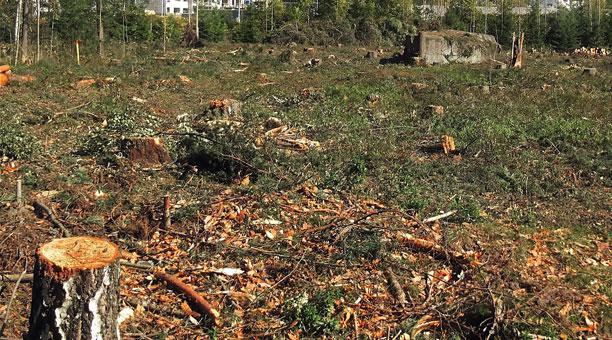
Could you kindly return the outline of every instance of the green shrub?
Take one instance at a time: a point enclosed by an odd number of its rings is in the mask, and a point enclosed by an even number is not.
[[[226,11],[217,10],[207,11],[200,11],[199,21],[200,23],[201,37],[205,40],[215,42],[219,42],[224,40],[228,37],[229,31],[228,19],[228,15]]]
[[[20,124],[13,122],[0,124],[0,157],[7,157],[13,159],[26,159],[34,155],[39,150],[39,142],[31,135],[24,131],[24,127]]]
[[[155,133],[154,129],[159,123],[157,117],[151,115],[130,107],[116,107],[115,103],[111,103],[110,112],[108,113],[107,124],[105,127],[97,127],[91,130],[80,143],[77,153],[84,155],[96,156],[102,161],[106,162],[113,161],[115,156],[121,153],[122,141],[130,137],[142,137],[151,136]]]
[[[335,302],[343,296],[343,292],[341,288],[337,287],[332,288],[317,292],[311,299],[305,292],[293,298],[287,300],[284,307],[285,316],[291,322],[297,321],[298,327],[308,335],[312,336],[317,335],[329,335],[339,332],[339,321],[335,316],[336,306]]]

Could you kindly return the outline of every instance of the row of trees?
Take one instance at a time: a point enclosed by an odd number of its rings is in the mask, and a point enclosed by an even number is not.
[[[104,53],[104,45],[120,43],[124,47],[132,42],[146,43],[155,47],[184,43],[193,44],[193,39],[186,41],[185,36],[192,36],[197,26],[199,38],[204,41],[224,41],[287,43],[291,41],[314,44],[352,43],[373,44],[400,44],[408,34],[414,34],[420,29],[451,28],[493,34],[502,44],[509,45],[513,31],[526,31],[526,43],[532,46],[548,46],[560,50],[584,46],[612,46],[612,0],[585,0],[573,3],[571,9],[562,9],[553,13],[541,14],[539,1],[533,1],[528,7],[532,9],[526,14],[520,15],[513,13],[512,8],[522,4],[508,0],[477,2],[473,0],[441,0],[429,3],[425,0],[416,4],[411,0],[296,0],[292,1],[274,0],[260,1],[242,11],[240,23],[236,18],[236,12],[229,10],[206,10],[200,5],[198,26],[193,15],[189,19],[173,16],[163,17],[145,14],[143,1],[135,0],[0,0],[0,42],[13,46],[10,54],[23,61],[38,59],[42,53],[49,54],[59,53],[76,40],[81,40],[83,51]],[[444,16],[440,16],[439,9],[445,9]],[[490,8],[484,11],[478,6]]]

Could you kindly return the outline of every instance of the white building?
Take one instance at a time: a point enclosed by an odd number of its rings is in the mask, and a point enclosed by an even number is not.
[[[238,9],[240,3],[240,8],[243,9],[247,6],[257,1],[258,0],[180,0],[149,0],[145,10],[160,15],[188,15],[190,6],[192,10],[191,14],[195,13],[198,3],[201,9]]]
[[[194,14],[196,6],[195,0],[149,0],[147,5],[146,10],[154,12],[159,15],[185,15],[189,14],[189,9],[191,5],[191,14]]]

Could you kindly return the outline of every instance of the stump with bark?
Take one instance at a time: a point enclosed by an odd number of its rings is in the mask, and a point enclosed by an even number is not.
[[[54,240],[41,246],[36,253],[30,323],[27,339],[119,339],[118,319],[119,309],[119,248],[109,241],[92,237],[71,237]]]
[[[131,138],[127,140],[126,139],[124,147],[127,150],[128,158],[132,163],[137,163],[143,166],[158,166],[172,161],[171,157],[164,144],[163,138]]]

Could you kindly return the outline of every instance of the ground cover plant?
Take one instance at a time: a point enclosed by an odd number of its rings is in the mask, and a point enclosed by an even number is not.
[[[16,179],[23,180],[24,201],[41,200],[73,234],[105,236],[119,244],[128,261],[154,263],[192,285],[219,310],[222,322],[218,327],[145,271],[123,267],[121,302],[136,313],[120,326],[125,338],[351,338],[570,338],[610,336],[610,190],[612,83],[610,58],[572,58],[550,53],[529,53],[522,70],[497,69],[494,64],[417,67],[364,58],[366,48],[295,46],[287,59],[287,46],[217,44],[196,50],[178,50],[157,61],[151,51],[104,63],[85,57],[82,67],[51,61],[14,68],[14,73],[36,75],[36,80],[0,88],[0,172],[0,241],[2,273],[17,274],[31,266],[36,246],[60,235],[56,227],[14,204]],[[19,337],[26,331],[31,292],[27,282],[19,285],[14,302],[8,307],[15,283],[0,282],[0,309],[8,312],[3,336]],[[149,166],[130,161],[126,144],[140,138],[161,138],[172,159],[163,165]],[[172,200],[172,225],[164,227],[162,201],[167,193]],[[458,151],[447,155],[439,145],[441,136],[453,136]],[[595,76],[582,74],[583,67],[597,67]],[[427,218],[448,212],[455,212],[436,221]],[[381,57],[392,57],[396,50],[385,50]],[[426,251],[413,240],[428,241]]]

